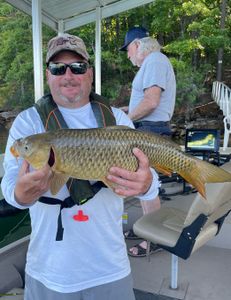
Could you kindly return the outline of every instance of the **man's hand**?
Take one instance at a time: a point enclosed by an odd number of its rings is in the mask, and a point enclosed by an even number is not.
[[[126,113],[128,113],[128,111],[129,107],[127,106],[122,106],[124,107],[119,107],[120,109]]]
[[[139,164],[137,171],[135,172],[128,171],[124,169],[116,167],[111,167],[108,174],[107,179],[113,183],[117,185],[114,192],[121,196],[125,197],[132,196],[137,196],[146,193],[149,189],[152,183],[152,174],[150,170],[149,161],[146,155],[142,151],[137,148],[133,148],[133,153],[138,160]]]
[[[29,163],[25,161],[23,161],[23,163],[19,173],[15,188],[15,198],[17,202],[21,205],[26,205],[31,204],[37,200],[42,194],[48,190],[50,185],[50,181],[52,177],[52,172],[49,166],[47,165],[43,167],[43,168],[39,170],[35,170],[31,172],[29,170]]]

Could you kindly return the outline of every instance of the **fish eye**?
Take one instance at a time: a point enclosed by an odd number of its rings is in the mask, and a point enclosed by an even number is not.
[[[26,144],[24,148],[26,150],[26,152],[29,148]]]

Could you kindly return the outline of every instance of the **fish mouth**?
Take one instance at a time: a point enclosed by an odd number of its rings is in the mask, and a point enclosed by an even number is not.
[[[10,149],[11,154],[15,157],[18,158],[19,157],[19,153],[15,147],[13,146],[11,146]]]
[[[51,168],[55,163],[55,154],[53,149],[51,146],[50,151],[48,162],[48,164]]]

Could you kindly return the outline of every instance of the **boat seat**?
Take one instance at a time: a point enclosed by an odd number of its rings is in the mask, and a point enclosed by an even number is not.
[[[194,199],[190,202],[180,200],[178,201],[171,201],[168,205],[164,205],[157,211],[143,216],[134,223],[133,228],[136,235],[153,243],[157,244],[164,249],[181,258],[186,259],[196,250],[202,246],[208,241],[218,234],[226,216],[228,215],[231,210],[231,182],[225,183],[214,183],[206,184],[206,200],[198,193],[196,193]],[[231,162],[228,162],[221,167],[223,168],[231,173]]]

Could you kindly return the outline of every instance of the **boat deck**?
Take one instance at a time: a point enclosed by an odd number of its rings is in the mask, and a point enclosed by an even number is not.
[[[231,274],[231,241],[230,236],[231,216],[228,216],[227,226],[223,226],[219,235],[195,252],[186,260],[179,258],[178,275],[178,288],[174,290],[170,288],[171,272],[171,254],[164,250],[151,255],[149,261],[146,257],[138,258],[130,257],[136,300],[177,300],[181,299],[188,300],[231,300],[231,294],[230,282]],[[125,210],[128,214],[128,222],[124,226],[124,230],[130,228],[137,218],[141,217],[141,209],[139,200],[133,199],[125,202]],[[4,296],[0,300],[8,300],[9,298],[13,300],[23,300],[23,288],[19,286],[10,291]],[[164,205],[172,205],[174,201],[180,198],[184,201],[190,201],[195,194],[179,195],[172,197],[170,201],[162,201]],[[129,248],[140,240],[132,241],[126,241]],[[221,249],[221,242],[223,246]]]
[[[230,236],[231,228],[231,213],[226,219],[219,234],[213,239],[194,253],[186,260],[179,258],[178,275],[178,288],[174,290],[170,288],[171,274],[171,254],[165,250],[151,255],[149,261],[146,257],[138,258],[130,257],[136,300],[178,300],[182,299],[187,300],[231,300],[231,294],[230,280],[231,276],[231,240]],[[190,202],[195,195],[194,193],[184,194],[180,193],[173,195],[175,190],[179,191],[183,188],[182,183],[162,184],[162,187],[168,191],[162,197],[162,205],[174,205],[174,201],[182,201],[182,204]],[[131,199],[125,201],[125,211],[128,215],[128,219],[124,225],[124,231],[130,229],[138,218],[142,216],[142,211],[140,205],[140,201],[136,199]],[[3,295],[0,293],[1,300],[23,300],[23,280],[17,279],[13,289]],[[0,249],[0,264],[8,258],[8,253],[16,252],[16,260],[25,259],[26,245],[27,241],[23,240],[24,249],[22,250],[21,245],[17,245],[13,250],[8,251],[3,255],[3,249]],[[0,289],[2,281],[11,281],[9,277],[11,276],[7,265],[3,264],[0,269]],[[140,241],[138,240],[132,241],[126,241],[128,248]],[[22,278],[24,277],[24,271],[19,268],[19,273]],[[17,263],[14,264],[18,270]],[[227,154],[230,154],[230,147]],[[4,171],[0,169],[0,174]],[[0,154],[0,160],[3,158]],[[2,169],[2,161],[0,167]]]
[[[179,289],[171,291],[169,287],[171,267],[171,254],[165,251],[162,251],[152,255],[151,254],[150,261],[145,257],[141,258],[130,258],[135,291],[136,296],[136,300],[174,300],[178,299],[191,300],[231,300],[231,294],[230,282],[231,274],[231,249],[223,249],[211,246],[204,246],[196,252],[187,260],[179,260]],[[19,288],[15,288],[9,292],[7,296],[1,297],[1,300],[23,300],[23,289]],[[10,293],[12,297],[8,297]]]

